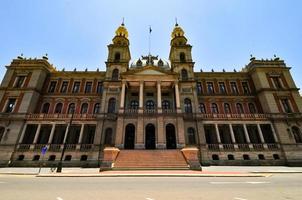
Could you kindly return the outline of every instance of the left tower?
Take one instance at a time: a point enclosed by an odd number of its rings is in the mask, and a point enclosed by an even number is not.
[[[106,64],[106,79],[109,80],[119,80],[120,78],[119,74],[128,70],[129,62],[131,58],[130,51],[129,47],[128,32],[123,22],[117,29],[115,32],[115,36],[112,40],[112,44],[108,44],[108,56]]]

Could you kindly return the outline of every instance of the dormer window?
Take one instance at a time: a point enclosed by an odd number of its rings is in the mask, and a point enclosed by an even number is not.
[[[158,66],[161,67],[162,67],[164,63],[163,62],[161,59],[158,61]]]
[[[136,63],[137,66],[140,67],[142,66],[142,61],[139,59]]]

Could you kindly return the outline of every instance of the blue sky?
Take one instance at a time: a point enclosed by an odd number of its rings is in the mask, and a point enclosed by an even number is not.
[[[212,68],[216,71],[239,69],[248,64],[251,53],[257,58],[272,58],[274,54],[285,60],[288,66],[292,67],[291,71],[298,87],[302,87],[302,79],[298,79],[302,72],[302,61],[301,57],[302,45],[302,1],[298,0],[148,0],[39,0],[0,0],[0,65],[1,81],[5,70],[4,66],[10,63],[12,59],[23,53],[25,57],[40,57],[48,52],[50,62],[59,69],[71,70],[75,67],[79,70],[83,70],[87,67],[90,71],[99,68],[104,70],[107,56],[107,47],[114,35],[124,16],[126,26],[129,32],[130,48],[133,59],[148,53],[148,26],[152,26],[152,38],[151,53],[166,59],[168,58],[170,43],[170,35],[175,23],[175,16],[184,30],[189,42],[193,47],[192,53],[195,63],[195,71],[203,70],[209,72]]]

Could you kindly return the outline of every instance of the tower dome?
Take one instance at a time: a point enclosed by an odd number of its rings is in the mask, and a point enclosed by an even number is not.
[[[174,28],[171,34],[172,39],[176,37],[184,36],[184,32],[182,28],[176,23]]]
[[[115,32],[116,34],[116,36],[122,36],[126,38],[128,38],[128,32],[123,22],[117,29]]]

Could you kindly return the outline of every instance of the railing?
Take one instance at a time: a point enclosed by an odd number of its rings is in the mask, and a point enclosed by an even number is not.
[[[125,113],[128,114],[134,114],[138,113],[138,109],[125,109]]]
[[[56,151],[61,151],[61,144],[50,144],[49,151],[53,151],[58,152]]]
[[[31,113],[31,114],[26,115],[27,119],[64,119],[71,118],[72,114],[45,114],[41,113],[35,114],[37,113]],[[96,118],[96,114],[74,114],[73,117],[75,119],[94,119]]]
[[[209,150],[212,151],[219,151],[219,144],[209,144],[207,145]]]
[[[46,144],[35,144],[34,146],[34,150],[39,151],[41,151],[44,146],[46,146]]]
[[[81,144],[80,149],[82,151],[89,151],[93,148],[93,144]]]
[[[211,118],[228,119],[240,119],[244,118],[255,119],[265,119],[269,117],[269,115],[265,114],[220,114],[208,113],[210,114],[197,113],[197,117],[198,116],[202,118]]]
[[[162,109],[162,112],[165,113],[175,113],[175,110],[173,109]]]
[[[254,150],[264,150],[264,148],[263,144],[252,144]]]
[[[226,150],[234,151],[235,150],[234,145],[235,144],[223,144],[223,149]]]
[[[279,145],[276,143],[270,143],[272,144],[267,144],[268,149],[271,150],[279,150]]]
[[[28,151],[30,148],[30,144],[19,144],[18,146],[18,150],[21,151]]]
[[[238,149],[244,151],[250,151],[250,149],[249,144],[238,144]]]
[[[75,150],[76,148],[76,144],[65,144],[65,147],[66,151],[71,150]]]
[[[149,114],[153,114],[157,113],[157,110],[155,109],[144,109],[144,113]]]

